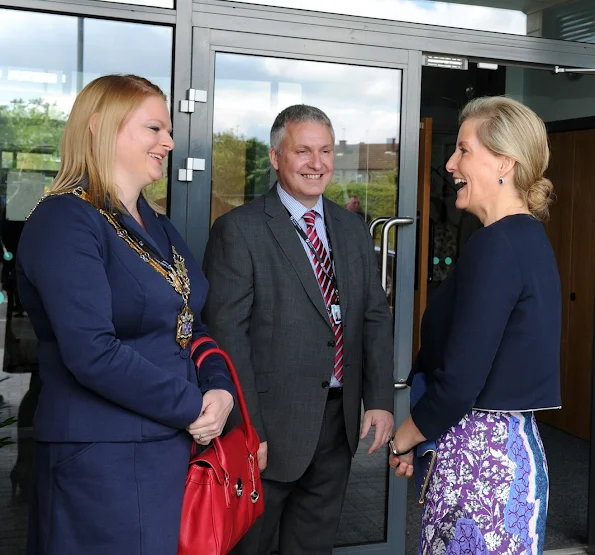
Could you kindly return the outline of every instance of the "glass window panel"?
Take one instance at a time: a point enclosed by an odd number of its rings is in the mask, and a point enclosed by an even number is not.
[[[170,8],[170,9],[175,7],[174,0],[101,0],[107,2],[128,4],[149,6],[153,7]]]
[[[51,184],[59,167],[59,145],[65,123],[77,93],[87,83],[100,75],[112,73],[136,73],[158,84],[168,95],[171,89],[172,28],[157,26],[14,10],[0,9],[0,245],[2,252],[0,276],[0,344],[3,364],[0,370],[0,423],[11,417],[18,417],[18,423],[0,429],[0,436],[6,436],[16,443],[0,447],[0,489],[6,502],[0,503],[0,552],[10,554],[24,553],[27,524],[28,492],[31,481],[33,445],[31,426],[40,386],[36,357],[36,341],[27,316],[20,304],[15,280],[14,255],[25,218],[42,194]],[[168,177],[151,186],[149,196],[164,207],[167,203]]]
[[[370,0],[366,2],[345,2],[341,0],[329,0],[322,2],[315,0],[239,0],[245,3],[291,8],[346,15],[351,15],[406,22],[519,35],[523,35],[582,42],[595,43],[595,4],[590,0],[460,0],[456,2],[449,2],[445,0]]]
[[[401,94],[401,70],[366,67],[288,59],[217,53],[215,67],[211,220],[215,219],[226,212],[268,191],[276,178],[268,159],[270,128],[277,114],[289,105],[303,103],[320,107],[330,118],[336,131],[334,177],[325,194],[330,199],[358,213],[369,223],[375,217],[396,215],[398,183]],[[366,438],[361,444],[354,461],[336,545],[350,545],[386,541],[387,473],[386,456],[365,454],[372,440]],[[394,264],[394,245],[390,262]]]
[[[398,21],[504,33],[523,35],[527,34],[527,15],[520,9],[502,9],[502,2],[464,2],[458,3],[428,0],[369,0],[365,2],[346,2],[342,0],[327,0],[323,2],[316,0],[239,0],[246,3],[292,8],[322,12]],[[516,2],[512,1],[505,4],[514,6]]]

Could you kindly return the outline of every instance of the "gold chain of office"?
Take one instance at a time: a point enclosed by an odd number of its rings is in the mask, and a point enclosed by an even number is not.
[[[188,304],[191,288],[185,261],[172,244],[172,250],[174,267],[165,261],[159,260],[143,247],[143,242],[130,235],[126,229],[119,223],[114,214],[101,208],[97,208],[115,230],[118,236],[124,240],[132,250],[136,252],[143,261],[147,263],[156,271],[163,276],[174,289],[183,298],[183,306],[177,318],[176,340],[184,350],[192,338],[194,315]],[[77,188],[65,191],[46,193],[37,203],[29,215],[30,216],[40,203],[48,197],[66,194],[72,194],[92,204],[89,195],[81,186]]]

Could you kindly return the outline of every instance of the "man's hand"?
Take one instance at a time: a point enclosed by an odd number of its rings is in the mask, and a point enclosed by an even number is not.
[[[261,472],[265,470],[267,466],[268,444],[266,441],[261,443],[257,452],[257,457],[258,467]]]
[[[374,441],[366,453],[370,454],[374,452],[387,443],[391,437],[394,423],[393,416],[389,411],[381,410],[369,410],[364,412],[364,418],[360,436],[360,440],[366,437],[369,431],[371,426],[376,427],[375,432]]]
[[[204,394],[202,411],[196,421],[187,427],[187,431],[191,434],[196,442],[202,445],[207,445],[214,438],[220,436],[234,404],[233,397],[228,391],[222,390],[210,390]]]

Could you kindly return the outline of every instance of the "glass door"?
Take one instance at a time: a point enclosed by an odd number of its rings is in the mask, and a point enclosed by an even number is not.
[[[408,71],[410,52],[359,47],[370,59],[339,58],[329,55],[334,45],[317,42],[274,38],[268,45],[260,36],[262,48],[254,50],[255,36],[246,39],[246,47],[238,48],[242,35],[194,28],[192,87],[207,91],[207,102],[195,105],[190,125],[190,156],[205,160],[203,171],[195,172],[189,190],[189,206],[201,213],[195,218],[188,214],[188,239],[195,252],[202,253],[208,236],[208,222],[268,191],[277,180],[268,158],[270,128],[277,114],[288,106],[302,103],[319,107],[331,118],[335,132],[334,178],[324,194],[327,198],[356,213],[369,224],[381,216],[392,224],[381,245],[382,225],[376,226],[375,241],[378,264],[384,268],[385,283],[395,318],[395,348],[400,357],[395,369],[395,418],[400,422],[408,411],[407,393],[398,382],[408,375],[411,361],[411,329],[415,256],[415,228],[414,223],[416,191],[418,116],[408,119],[405,115],[406,98],[415,96],[410,90],[412,80],[419,78],[418,65],[412,77]],[[340,553],[363,552],[403,554],[407,484],[389,474],[386,450],[369,456],[365,453],[371,442],[364,440],[355,456],[336,543]]]

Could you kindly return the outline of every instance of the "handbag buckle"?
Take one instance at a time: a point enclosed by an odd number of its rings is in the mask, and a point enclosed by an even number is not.
[[[243,493],[243,486],[242,482],[240,478],[239,477],[235,486],[237,498],[242,497]]]

